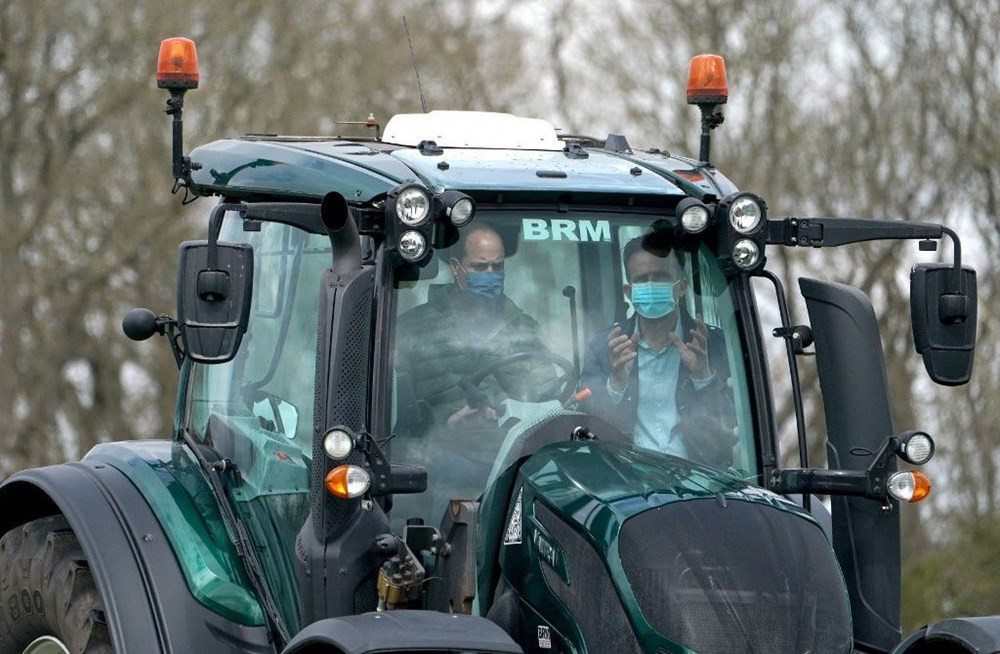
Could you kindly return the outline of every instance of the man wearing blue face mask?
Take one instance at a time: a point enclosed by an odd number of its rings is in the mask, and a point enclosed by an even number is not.
[[[725,416],[731,412],[731,397],[726,386],[728,371],[724,340],[717,329],[709,329],[700,316],[690,316],[683,301],[688,286],[676,251],[650,248],[643,236],[627,243],[623,253],[627,280],[623,290],[636,313],[631,319],[598,332],[589,343],[579,385],[591,390],[592,395],[583,408],[612,422],[631,435],[638,446],[724,468],[732,462],[733,433],[724,429]]]
[[[412,377],[415,400],[427,412],[432,423],[444,423],[453,428],[471,429],[496,425],[496,412],[491,408],[507,396],[530,400],[530,391],[545,374],[530,365],[510,365],[484,380],[479,387],[489,402],[484,406],[470,406],[469,379],[479,370],[508,355],[542,349],[537,323],[504,294],[505,252],[502,237],[492,228],[483,224],[471,226],[456,246],[448,262],[454,283],[432,285],[428,292],[428,301],[402,315],[398,332],[399,373]]]

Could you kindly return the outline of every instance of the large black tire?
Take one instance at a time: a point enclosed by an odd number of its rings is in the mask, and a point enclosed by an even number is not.
[[[5,534],[0,541],[0,654],[22,654],[29,645],[40,637],[49,637],[62,643],[66,650],[74,654],[101,654],[113,652],[102,601],[85,555],[74,533],[62,516],[51,516],[27,523]]]

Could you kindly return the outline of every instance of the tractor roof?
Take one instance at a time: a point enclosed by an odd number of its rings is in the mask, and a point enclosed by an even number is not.
[[[192,177],[201,194],[213,193],[240,199],[296,199],[317,201],[329,191],[338,191],[350,202],[366,203],[404,182],[418,182],[436,190],[455,189],[483,198],[502,193],[599,194],[656,197],[711,194],[722,196],[735,190],[731,183],[716,172],[697,167],[697,162],[658,151],[632,152],[623,139],[603,141],[586,137],[560,136],[546,121],[519,118],[506,114],[434,111],[427,114],[400,115],[391,119],[381,140],[350,140],[334,138],[255,135],[213,142],[195,149],[190,158],[197,168]]]

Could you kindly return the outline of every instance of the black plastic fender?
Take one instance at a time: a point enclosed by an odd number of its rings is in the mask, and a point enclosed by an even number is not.
[[[208,653],[250,652],[263,654],[275,652],[265,628],[240,625],[219,616],[198,603],[190,593],[166,535],[146,501],[128,478],[112,466],[98,462],[84,461],[24,471],[13,476],[0,485],[0,535],[36,518],[62,513],[73,529],[86,555],[103,600],[112,641],[117,652]]]
[[[928,654],[941,651],[954,652],[967,652],[971,654],[992,654],[1000,652],[1000,616],[987,616],[985,617],[948,619],[927,626],[910,635],[899,646],[893,650],[893,654]]]
[[[372,613],[320,620],[306,627],[286,647],[282,654],[365,654],[377,652],[461,652],[472,651],[490,654],[521,654],[522,650],[499,626],[482,617],[466,615],[414,610],[395,610],[378,613]]]

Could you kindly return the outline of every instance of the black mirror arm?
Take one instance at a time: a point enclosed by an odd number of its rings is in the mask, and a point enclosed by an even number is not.
[[[946,227],[942,227],[942,232],[952,240],[954,253],[953,257],[954,261],[953,290],[953,295],[957,295],[963,297],[966,295],[963,283],[961,245],[958,235],[952,230]]]
[[[218,240],[221,230],[223,219],[227,211],[237,211],[242,214],[244,208],[243,204],[221,203],[214,207],[210,215],[208,233],[207,270],[217,270],[217,246]]]
[[[403,464],[390,463],[379,442],[367,431],[362,431],[355,436],[358,449],[363,453],[372,479],[371,487],[369,492],[372,497],[378,497],[395,494],[413,494],[425,492],[427,488],[428,477],[426,468],[422,466]],[[381,441],[383,445],[389,439]]]
[[[938,224],[921,222],[874,220],[854,218],[817,217],[811,218],[788,217],[778,220],[768,220],[766,228],[766,243],[787,246],[834,247],[846,244],[874,240],[907,240],[912,239],[937,240],[946,235],[952,240],[954,248],[955,292],[962,295],[961,268],[961,244],[958,235],[951,229]]]
[[[185,356],[181,341],[181,335],[178,326],[178,322],[173,318],[165,314],[162,314],[156,317],[156,327],[158,332],[165,336],[170,346],[176,365],[180,371],[183,364]]]
[[[768,220],[766,227],[766,243],[786,246],[835,247],[846,244],[874,240],[922,240],[921,249],[935,250],[937,245],[930,241],[948,236],[953,242],[954,275],[950,291],[941,297],[939,311],[941,320],[948,322],[962,322],[969,316],[968,299],[963,284],[961,245],[958,235],[952,230],[939,224],[907,221],[893,221],[852,218],[818,217],[810,218],[789,217],[779,220]]]
[[[199,295],[203,300],[215,302],[225,300],[229,294],[229,273],[218,270],[218,239],[221,232],[222,222],[226,212],[231,210],[239,211],[242,216],[245,211],[244,205],[221,203],[214,208],[210,216],[208,234],[208,248],[206,258],[206,269],[199,272],[197,280],[197,290]]]
[[[788,217],[783,219],[767,221],[766,243],[789,246],[834,247],[851,243],[875,240],[938,239],[950,230],[938,224],[906,221],[873,220],[856,218],[815,217],[809,218]]]
[[[885,441],[866,470],[837,470],[806,468],[777,469],[773,471],[770,482],[770,490],[784,494],[822,494],[844,496],[860,496],[886,503],[888,496],[888,478],[890,474],[889,465],[900,449],[900,438],[890,435]],[[852,454],[873,454],[867,450],[860,452],[852,451]]]

